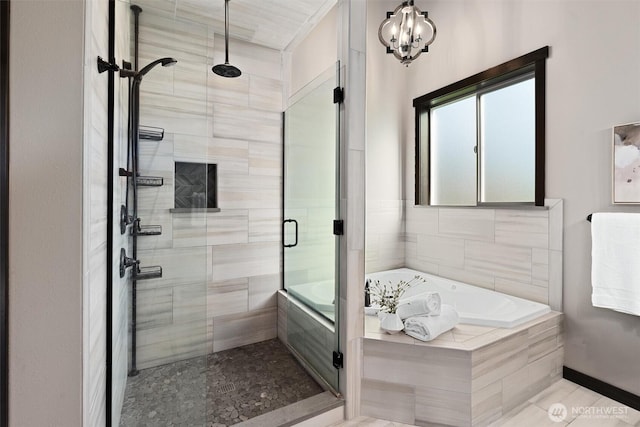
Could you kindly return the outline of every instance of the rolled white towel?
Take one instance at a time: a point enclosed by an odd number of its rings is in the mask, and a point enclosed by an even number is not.
[[[441,311],[441,298],[438,292],[427,292],[415,296],[399,304],[396,311],[402,320],[415,316],[427,316],[425,315],[434,316],[439,315]]]
[[[408,335],[414,338],[424,341],[431,341],[441,334],[450,330],[458,324],[459,320],[459,316],[456,310],[450,305],[443,304],[441,307],[441,314],[438,316],[417,316],[408,318],[404,323],[405,327],[404,331]]]

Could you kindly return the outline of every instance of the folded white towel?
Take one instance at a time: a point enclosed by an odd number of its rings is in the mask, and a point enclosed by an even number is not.
[[[634,213],[593,213],[592,218],[592,304],[597,307],[603,307],[630,314],[640,315],[640,262],[638,262],[640,251],[640,214]]]
[[[405,327],[404,331],[408,335],[414,338],[424,341],[431,341],[441,334],[450,330],[458,324],[459,320],[459,316],[456,310],[450,305],[443,304],[441,307],[441,314],[438,316],[418,316],[409,318],[404,322]]]
[[[396,312],[402,320],[415,316],[420,316],[431,315],[429,316],[439,315],[441,311],[441,298],[438,292],[427,292],[415,296],[400,303],[397,308]]]

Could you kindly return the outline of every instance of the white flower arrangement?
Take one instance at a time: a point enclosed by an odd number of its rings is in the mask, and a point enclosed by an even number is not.
[[[379,280],[374,281],[367,291],[371,297],[371,302],[378,306],[382,312],[391,313],[395,313],[402,297],[407,290],[417,282],[426,283],[426,281],[420,276],[416,275],[415,277],[408,281],[401,280],[394,285],[390,280],[387,284],[381,284]]]

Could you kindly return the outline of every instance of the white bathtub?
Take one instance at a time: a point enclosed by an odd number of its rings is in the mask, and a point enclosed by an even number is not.
[[[291,285],[287,289],[288,293],[329,320],[333,322],[335,317],[335,309],[334,300],[335,294],[334,281],[327,281]]]
[[[390,281],[394,285],[400,280],[409,281],[417,275],[425,279],[426,283],[418,283],[407,290],[402,299],[408,298],[424,292],[438,292],[441,297],[442,303],[452,305],[459,313],[461,323],[494,327],[511,328],[517,326],[549,312],[551,307],[546,305],[444,278],[406,268],[391,270],[366,275],[366,279],[378,280],[382,283]]]

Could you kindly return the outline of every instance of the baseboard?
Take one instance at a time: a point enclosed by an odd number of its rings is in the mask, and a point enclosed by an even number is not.
[[[629,392],[612,385],[580,372],[567,367],[563,365],[563,378],[596,392],[602,395],[617,401],[636,410],[640,410],[640,396]]]

